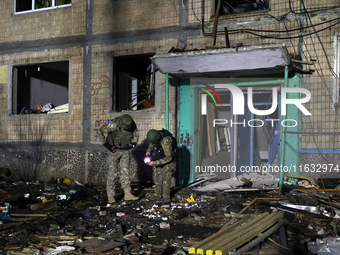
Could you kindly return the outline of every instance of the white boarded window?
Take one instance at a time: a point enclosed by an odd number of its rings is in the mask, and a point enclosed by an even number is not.
[[[14,0],[14,13],[23,13],[48,9],[52,9],[62,7],[70,6],[71,4],[71,0]]]

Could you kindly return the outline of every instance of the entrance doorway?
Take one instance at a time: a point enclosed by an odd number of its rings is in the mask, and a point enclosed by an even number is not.
[[[263,167],[278,160],[279,140],[277,135],[275,135],[275,131],[279,129],[280,110],[279,106],[280,102],[280,95],[277,101],[278,105],[272,114],[263,116],[254,114],[248,109],[247,102],[248,96],[246,88],[242,88],[245,100],[244,115],[233,115],[232,102],[232,98],[229,91],[218,91],[223,105],[216,104],[211,97],[207,97],[207,110],[206,115],[200,115],[200,133],[199,154],[198,158],[201,167],[206,167],[205,171],[210,172],[214,169],[214,174],[221,178],[230,178],[241,174],[245,172],[260,171]],[[252,99],[254,108],[258,110],[269,110],[272,106],[272,92],[271,88],[262,88],[257,90],[253,90]]]

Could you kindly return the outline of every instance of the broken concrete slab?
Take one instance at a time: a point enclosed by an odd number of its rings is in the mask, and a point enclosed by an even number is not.
[[[78,247],[83,248],[88,252],[99,253],[111,250],[115,248],[123,246],[127,244],[124,242],[120,242],[110,241],[95,239],[91,239],[80,243],[78,241],[75,245]]]
[[[213,183],[210,183],[198,188],[194,189],[195,191],[202,192],[208,192],[225,190],[232,189],[236,189],[240,187],[244,187],[248,182],[249,181],[253,183],[252,184],[251,188],[256,189],[278,188],[278,185],[279,179],[269,174],[264,174],[256,173],[250,172],[252,173],[245,173],[237,176],[237,177],[224,180]]]

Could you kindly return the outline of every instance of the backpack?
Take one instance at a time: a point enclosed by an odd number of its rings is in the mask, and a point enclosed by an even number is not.
[[[163,138],[170,136],[172,140],[172,156],[174,157],[176,153],[177,147],[177,141],[169,131],[165,129],[164,129],[157,131],[161,133],[161,137],[160,141],[155,144],[153,149],[150,154],[152,161],[155,161],[164,158],[165,156],[163,148],[161,145],[161,140],[162,142]]]

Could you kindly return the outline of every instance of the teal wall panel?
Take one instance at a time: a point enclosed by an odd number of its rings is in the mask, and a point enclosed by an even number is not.
[[[281,160],[281,164],[289,169],[289,173],[299,175],[299,168],[298,168],[300,156],[301,147],[300,138],[300,134],[293,134],[285,133],[283,158]],[[297,121],[297,126],[293,127],[296,123],[293,121],[286,121],[285,125],[291,126],[283,128],[286,131],[297,132],[301,132],[301,123],[300,119],[301,117],[301,113],[297,106],[289,104],[287,107],[287,113],[285,119],[289,119]],[[288,79],[287,87],[294,87],[296,88],[301,87],[300,76],[295,76]],[[287,98],[290,99],[300,99],[300,93],[288,93]]]
[[[179,138],[178,145],[179,149],[178,172],[178,184],[181,185],[186,184],[190,181],[191,167],[192,142],[191,125],[191,115],[190,110],[191,98],[190,93],[191,89],[189,84],[189,80],[181,80],[180,85],[180,90],[179,97],[180,95],[179,120],[179,135],[178,140]]]

